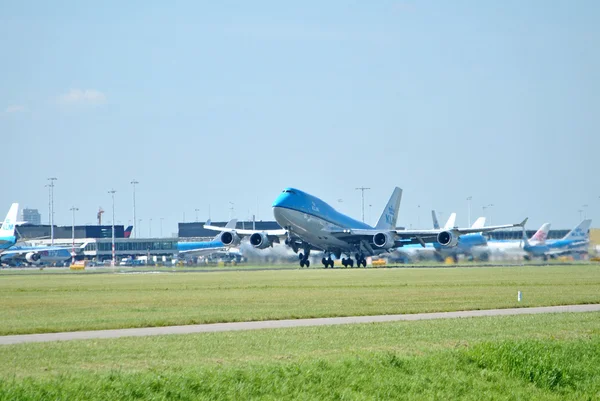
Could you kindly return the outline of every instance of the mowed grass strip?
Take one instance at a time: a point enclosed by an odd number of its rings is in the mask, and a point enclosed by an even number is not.
[[[0,276],[0,335],[102,329],[258,320],[409,313],[532,306],[592,303],[600,303],[600,267],[595,265],[568,266],[480,268],[314,270],[168,274],[54,275]],[[517,302],[517,293],[523,291],[523,302]]]
[[[600,358],[600,313],[496,317],[303,328],[203,334],[11,345],[0,347],[0,399],[319,399],[596,399],[600,394],[600,376],[596,373]]]

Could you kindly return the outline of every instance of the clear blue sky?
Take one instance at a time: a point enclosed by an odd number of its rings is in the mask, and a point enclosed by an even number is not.
[[[396,184],[404,189],[399,224],[430,227],[429,209],[458,213],[458,223],[467,224],[467,196],[472,196],[472,219],[482,213],[482,206],[491,204],[492,223],[516,222],[529,215],[531,229],[550,221],[555,229],[575,226],[581,209],[600,223],[600,194],[594,160],[600,148],[600,2],[592,1],[463,1],[193,2],[79,2],[3,2],[0,18],[0,137],[4,164],[0,208],[3,215],[13,201],[41,210],[44,222],[48,220],[46,177],[57,177],[55,192],[56,223],[71,224],[70,206],[78,206],[77,223],[93,223],[99,206],[108,211],[105,220],[110,221],[110,188],[116,189],[116,221],[126,224],[132,219],[132,178],[138,179],[138,218],[142,218],[141,233],[148,234],[148,219],[153,218],[153,234],[158,234],[159,218],[164,218],[164,235],[173,233],[184,212],[187,220],[207,218],[210,204],[212,220],[227,220],[231,201],[240,219],[257,212],[260,219],[272,219],[270,203],[285,186],[294,186],[314,194],[354,217],[360,217],[360,185],[373,188],[366,192],[367,216],[375,221]]]

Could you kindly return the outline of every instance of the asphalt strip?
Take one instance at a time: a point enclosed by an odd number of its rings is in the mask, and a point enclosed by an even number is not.
[[[134,337],[163,335],[252,330],[303,327],[350,324],[441,319],[463,318],[491,316],[523,315],[549,313],[575,313],[600,311],[600,304],[586,304],[582,305],[571,305],[540,307],[501,309],[479,310],[410,314],[342,317],[259,321],[222,323],[140,328],[52,333],[0,336],[0,345],[4,345],[43,342]]]

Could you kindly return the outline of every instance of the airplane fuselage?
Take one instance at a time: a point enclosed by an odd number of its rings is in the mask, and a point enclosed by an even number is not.
[[[337,238],[329,233],[343,229],[371,229],[372,227],[362,222],[356,220],[339,212],[323,201],[313,196],[294,189],[290,189],[281,193],[273,204],[273,215],[280,226],[288,230],[291,236],[298,238],[309,244],[314,248],[327,251],[337,250],[347,253],[355,251],[355,246]]]

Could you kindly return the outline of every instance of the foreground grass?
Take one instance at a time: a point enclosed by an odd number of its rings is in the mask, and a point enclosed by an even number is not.
[[[0,347],[0,399],[342,399],[600,399],[600,376],[596,373],[600,362],[600,313],[517,316],[303,328],[140,338],[13,345]]]
[[[235,321],[407,313],[588,303],[600,303],[600,267],[592,265],[492,268],[348,270],[309,270],[172,274],[49,275],[0,276],[0,335],[116,328],[157,326]],[[524,295],[523,302],[518,304],[516,294],[519,289]]]

